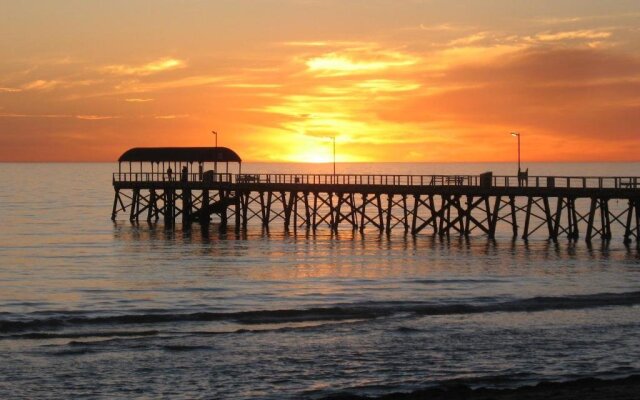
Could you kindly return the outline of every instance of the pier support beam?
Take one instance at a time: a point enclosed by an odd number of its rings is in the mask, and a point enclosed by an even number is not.
[[[493,237],[493,233],[495,232],[495,226],[492,232],[492,214],[488,196],[480,196],[474,202],[474,196],[467,196],[466,209],[459,207],[458,213],[460,213],[459,217],[464,221],[464,228],[463,232],[465,236],[469,236],[472,231],[477,228],[486,233],[489,237]],[[473,214],[474,209],[480,211],[481,215],[476,218]]]
[[[332,228],[334,232],[338,231],[339,224],[344,221],[351,225],[352,230],[356,230],[358,226],[357,216],[355,202],[355,195],[352,193],[336,193],[337,197],[337,203],[334,209],[334,214]],[[347,207],[347,211],[343,213],[343,207]]]
[[[202,226],[208,226],[211,220],[210,211],[210,195],[209,190],[205,189],[202,193],[201,207],[199,214],[199,221]]]
[[[192,204],[192,193],[190,189],[182,189],[182,222],[184,226],[188,226],[191,224]]]
[[[130,215],[129,219],[131,223],[137,220],[137,214],[136,212],[139,207],[140,195],[139,189],[135,189],[134,188],[133,193],[131,200]]]
[[[569,240],[577,240],[579,236],[578,215],[575,206],[575,198],[558,197],[557,202],[556,211],[553,218],[553,236],[557,239],[560,235],[565,234]],[[566,213],[566,224],[563,225],[562,219],[563,213]]]
[[[163,208],[164,208],[163,212],[164,216],[165,226],[170,227],[174,226],[176,210],[175,205],[175,189],[166,189],[164,192],[164,204]]]
[[[307,230],[311,228],[312,223],[311,210],[309,199],[309,192],[296,192],[294,197],[292,197],[293,208],[291,212],[292,213],[294,230],[304,226]],[[302,211],[300,211],[300,204],[302,204]],[[302,222],[298,222],[299,218]]]
[[[442,210],[436,211],[434,197],[433,195],[427,195],[423,200],[421,195],[417,194],[414,197],[414,205],[412,215],[412,226],[411,231],[412,235],[416,235],[429,225],[433,228],[433,234],[438,234],[438,216],[442,214]],[[420,216],[420,209],[422,208],[426,209],[428,215],[424,216]]]
[[[461,204],[460,200],[461,196],[457,195],[448,195],[444,196],[441,196],[441,208],[438,213],[439,219],[439,236],[449,236],[451,229],[457,231],[460,235],[464,235],[465,229],[464,218],[465,220],[466,213]]]
[[[611,224],[608,203],[608,199],[604,198],[592,198],[588,217],[587,228],[585,239],[587,242],[591,242],[596,236],[600,236],[603,241],[607,241],[611,239]],[[597,215],[600,218],[596,218]]]
[[[358,207],[360,220],[360,231],[363,232],[367,225],[371,224],[381,232],[384,230],[384,220],[383,215],[384,211],[382,207],[381,194],[374,194],[362,193],[361,195],[362,201],[360,206]],[[374,216],[369,216],[367,213],[367,205],[373,206],[374,210]]]
[[[407,194],[401,194],[399,200],[395,200],[395,194],[388,194],[387,197],[386,220],[386,232],[391,234],[391,230],[398,225],[402,225],[405,235],[409,230],[409,226],[408,217],[409,211],[407,207]],[[400,217],[396,216],[393,212],[394,208],[400,208],[401,213]]]
[[[630,199],[628,202],[628,207],[626,211],[626,220],[624,238],[624,243],[627,244],[631,243],[633,237],[634,239],[635,237],[636,243],[640,243],[640,199]]]
[[[118,212],[121,211],[125,211],[125,207],[120,196],[120,191],[119,189],[115,189],[114,199],[112,213],[111,217],[112,221],[115,221]]]
[[[522,239],[528,240],[529,236],[541,228],[546,225],[549,236],[552,240],[556,240],[553,234],[553,227],[552,216],[548,196],[539,197],[529,196],[527,198],[527,205],[525,211],[525,224]],[[538,224],[533,227],[530,227],[533,219],[533,224]]]
[[[333,193],[331,192],[326,193],[326,197],[322,197],[322,192],[313,192],[313,206],[311,210],[313,222],[312,223],[312,229],[315,231],[321,223],[326,223],[329,227],[333,229],[335,222],[334,218],[335,216],[335,212],[333,202]]]

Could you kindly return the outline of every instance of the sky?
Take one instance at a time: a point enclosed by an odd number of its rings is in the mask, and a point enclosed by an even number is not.
[[[640,2],[636,0],[595,1],[591,0],[522,1],[518,0],[118,0],[0,0],[0,161],[113,161],[129,147],[213,146],[215,129],[219,145],[234,149],[246,161],[329,162],[332,158],[332,143],[335,137],[338,162],[446,162],[513,161],[517,154],[517,141],[509,132],[520,132],[523,161],[640,161]]]

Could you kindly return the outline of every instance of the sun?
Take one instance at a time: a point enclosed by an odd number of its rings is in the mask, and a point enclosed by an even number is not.
[[[311,138],[302,144],[299,143],[287,144],[283,146],[284,148],[278,159],[286,162],[307,163],[331,163],[334,161],[333,142],[330,140],[319,138]],[[360,162],[365,160],[362,157],[352,154],[346,149],[339,144],[335,156],[335,161],[340,163],[353,162]]]
[[[333,162],[333,154],[331,146],[327,145],[323,145],[319,145],[303,148],[296,147],[292,149],[288,149],[287,154],[284,155],[284,159],[290,162],[313,163],[328,163]],[[337,161],[337,154],[336,159]]]

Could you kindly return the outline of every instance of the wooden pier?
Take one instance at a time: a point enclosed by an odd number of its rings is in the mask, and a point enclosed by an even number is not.
[[[171,227],[179,220],[185,227],[193,223],[208,224],[214,219],[224,231],[231,225],[236,232],[245,231],[256,223],[267,229],[279,223],[286,230],[306,229],[310,230],[327,229],[375,230],[389,233],[396,230],[413,235],[428,233],[444,236],[482,234],[493,239],[498,231],[527,240],[535,233],[541,233],[556,242],[561,236],[573,241],[583,238],[588,242],[597,239],[608,241],[618,234],[625,243],[640,242],[640,177],[565,177],[543,176],[496,176],[489,173],[478,175],[372,175],[252,174],[242,173],[240,159],[232,150],[224,148],[201,148],[178,156],[175,149],[131,149],[119,159],[119,171],[113,174],[114,197],[112,219],[123,213],[132,221],[146,220],[152,222],[163,219],[166,226]],[[237,165],[237,172],[229,172],[229,163]],[[227,166],[224,173],[219,173],[218,164]],[[128,163],[128,172],[122,170],[122,163]],[[198,171],[194,172],[194,163],[198,164]],[[168,165],[173,167],[169,172],[164,168]],[[213,164],[214,170],[204,170]]]

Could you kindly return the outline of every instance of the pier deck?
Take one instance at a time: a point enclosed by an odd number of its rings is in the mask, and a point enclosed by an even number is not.
[[[467,236],[479,232],[493,238],[499,225],[506,226],[513,235],[527,240],[534,232],[544,232],[553,241],[564,235],[571,241],[582,237],[589,242],[595,238],[610,240],[619,231],[625,243],[638,242],[640,235],[640,177],[529,176],[523,180],[516,176],[472,175],[369,175],[295,174],[205,174],[192,172],[172,175],[162,172],[119,172],[112,175],[115,192],[112,216],[116,220],[118,213],[126,213],[131,221],[164,219],[166,226],[173,226],[178,217],[187,225],[196,222],[207,225],[215,216],[219,219],[221,229],[226,230],[231,219],[236,231],[246,230],[251,220],[257,219],[265,229],[280,221],[285,229],[318,229],[323,226],[333,230],[346,228],[363,230],[371,228],[388,232],[398,228],[415,235],[425,232],[441,235],[457,234]]]

